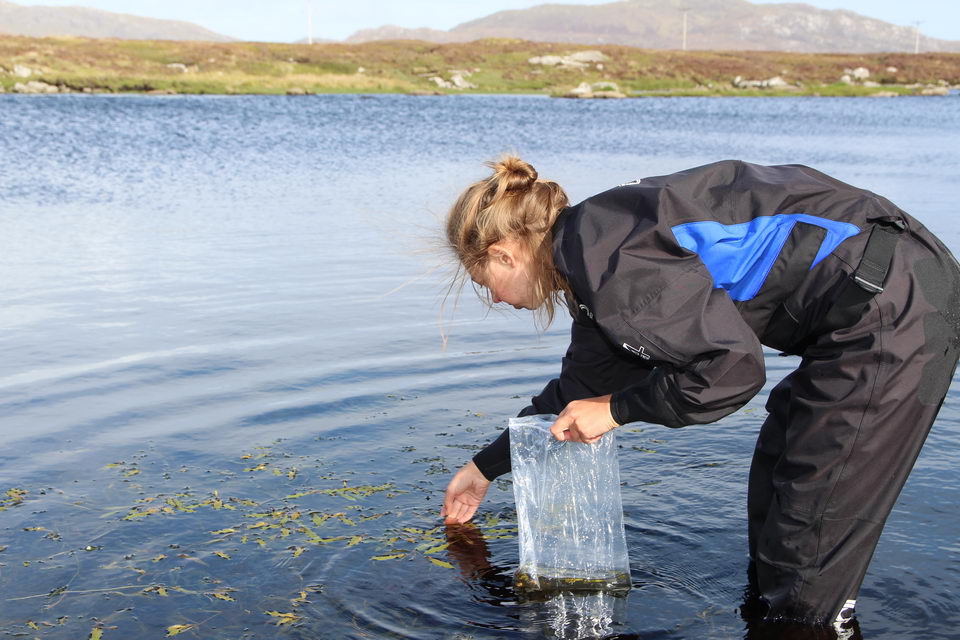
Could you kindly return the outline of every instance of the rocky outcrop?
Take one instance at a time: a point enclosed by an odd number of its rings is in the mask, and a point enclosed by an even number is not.
[[[620,99],[628,97],[621,92],[617,84],[612,82],[600,82],[591,84],[586,82],[583,82],[575,88],[565,93],[561,97],[584,99]]]
[[[449,81],[438,75],[429,75],[428,80],[434,82],[439,88],[446,89],[460,90],[469,89],[477,89],[477,85],[467,81],[465,78],[471,76],[472,72],[465,70],[451,70],[447,73],[451,76]]]
[[[528,59],[528,63],[533,65],[556,66],[563,68],[585,69],[593,64],[602,69],[602,63],[609,59],[607,56],[598,50],[585,50],[563,56],[553,55],[536,56]]]
[[[861,81],[865,81],[870,75],[870,70],[864,67],[857,67],[851,70],[845,69],[843,73],[851,75],[855,79]]]
[[[868,83],[864,81],[871,76],[868,68],[864,67],[857,67],[853,69],[845,68],[839,79],[839,81],[845,84],[854,84],[861,81],[866,86],[879,86],[874,83]]]
[[[780,76],[775,76],[765,80],[747,80],[737,75],[731,82],[734,87],[743,89],[750,88],[760,88],[764,89],[773,88],[784,88],[792,86]]]
[[[60,93],[60,88],[56,86],[40,81],[30,81],[26,83],[16,83],[13,88],[13,93],[32,94],[49,94]]]

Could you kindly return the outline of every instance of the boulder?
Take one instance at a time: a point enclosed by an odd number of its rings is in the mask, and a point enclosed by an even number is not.
[[[863,84],[864,87],[875,88],[880,86],[880,83],[873,81],[864,81]]]
[[[779,76],[775,76],[764,81],[762,85],[766,88],[772,88],[785,87],[790,85]]]
[[[852,84],[852,79],[850,75],[849,74],[845,74],[840,77],[839,81],[842,83],[847,84]]]
[[[927,96],[948,96],[950,92],[949,87],[928,87],[921,90],[920,95]]]
[[[307,91],[302,88],[298,87],[293,87],[286,90],[286,95],[291,96],[300,96],[307,95]]]
[[[187,73],[189,70],[185,64],[181,63],[170,63],[165,66],[169,69],[179,71],[182,73]]]
[[[870,72],[867,68],[863,67],[858,67],[854,69],[849,73],[856,79],[862,81],[870,76]]]
[[[595,91],[592,97],[596,99],[622,99],[627,97],[625,94],[619,91]]]
[[[889,66],[885,69],[887,73],[894,74],[898,72],[898,68],[894,66]]]
[[[897,92],[889,91],[879,91],[881,92],[876,92],[868,95],[868,97],[886,98],[898,97],[899,94]]]
[[[440,88],[450,89],[454,88],[451,83],[438,76],[433,76],[428,79],[433,82]]]
[[[12,73],[15,77],[26,78],[30,77],[34,72],[29,68],[23,65],[15,64]]]
[[[593,98],[593,90],[590,84],[586,82],[581,82],[577,87],[568,92],[568,97],[585,98]]]

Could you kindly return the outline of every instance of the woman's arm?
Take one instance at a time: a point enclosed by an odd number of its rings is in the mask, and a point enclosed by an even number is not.
[[[586,317],[577,317],[571,326],[571,342],[563,359],[560,376],[550,381],[538,395],[532,398],[530,405],[520,412],[520,416],[539,414],[560,414],[571,401],[609,394],[636,383],[650,375],[651,370],[635,359],[618,349],[605,338],[596,325]],[[487,479],[491,480],[511,471],[509,432],[507,428],[487,447],[476,454],[472,460]]]
[[[631,304],[629,286],[613,287],[597,299],[597,314],[609,338],[621,343],[621,348],[655,364],[651,374],[635,380],[614,392],[611,402],[612,416],[619,424],[642,421],[673,427],[713,422],[737,410],[759,391],[765,381],[763,353],[758,338],[746,323],[725,291],[715,287],[704,267],[681,271],[642,305]]]

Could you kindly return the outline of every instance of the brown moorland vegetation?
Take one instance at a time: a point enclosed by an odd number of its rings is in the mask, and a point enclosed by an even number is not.
[[[882,91],[900,94],[920,93],[929,86],[960,86],[960,53],[807,54],[747,51],[662,51],[620,46],[586,46],[499,39],[443,44],[406,40],[370,42],[359,44],[292,44],[237,42],[226,43],[0,36],[0,87],[11,92],[19,82],[39,81],[63,91],[158,92],[209,94],[356,93],[410,92],[415,93],[525,93],[561,95],[582,83],[614,83],[625,95],[870,95]],[[528,59],[537,56],[563,56],[588,49],[602,52],[606,59],[581,66],[531,64]],[[737,76],[750,82],[779,77],[784,82],[768,88],[732,85]],[[869,70],[869,78],[841,83],[841,75],[860,66]]]

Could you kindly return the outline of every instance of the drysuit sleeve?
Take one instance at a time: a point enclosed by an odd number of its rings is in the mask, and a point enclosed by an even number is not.
[[[641,421],[675,427],[715,421],[737,410],[759,391],[765,380],[763,353],[758,338],[746,323],[725,291],[714,287],[713,280],[702,264],[687,261],[677,269],[662,269],[659,283],[649,287],[642,281],[618,279],[615,273],[594,298],[597,321],[610,341],[654,366],[652,371],[615,392],[611,401],[611,411],[618,424]]]
[[[537,396],[533,397],[530,404],[517,415],[521,416],[548,413],[559,414],[570,401],[612,393],[638,381],[651,374],[651,370],[635,358],[612,345],[594,323],[585,318],[578,318],[572,323],[570,344],[562,361],[561,373],[558,378],[551,380]],[[474,456],[473,461],[487,479],[491,480],[511,471],[509,429],[505,429],[498,438]]]

